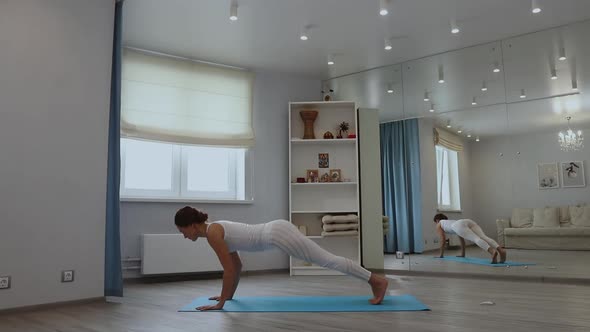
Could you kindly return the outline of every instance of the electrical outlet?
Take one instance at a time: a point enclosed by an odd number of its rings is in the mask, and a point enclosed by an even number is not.
[[[11,277],[9,276],[0,276],[0,289],[9,289],[11,285]]]
[[[64,270],[63,272],[62,270],[62,275],[61,282],[73,282],[74,280],[74,270]]]

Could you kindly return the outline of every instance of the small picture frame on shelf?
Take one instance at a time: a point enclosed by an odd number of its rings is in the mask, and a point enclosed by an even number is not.
[[[325,172],[325,173],[321,175],[320,180],[320,182],[330,182],[330,176],[328,172]]]
[[[329,154],[327,153],[319,153],[318,156],[318,167],[321,168],[328,168],[329,166]]]
[[[339,169],[330,169],[330,182],[341,182],[341,170]]]
[[[319,174],[317,169],[308,169],[306,173],[306,180],[308,183],[319,182],[319,178],[318,174]]]

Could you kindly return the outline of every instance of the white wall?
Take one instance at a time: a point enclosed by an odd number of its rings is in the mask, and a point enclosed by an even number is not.
[[[0,124],[0,275],[12,275],[12,289],[0,290],[0,309],[104,296],[104,244],[107,155],[107,141],[114,6],[113,0],[61,0],[57,1],[35,0],[5,0],[0,3]],[[72,283],[60,283],[61,270],[74,269],[76,280]]]
[[[483,220],[487,228],[492,230],[495,235],[495,220],[499,217],[510,217],[513,207],[532,207],[555,206],[590,202],[590,186],[588,186],[590,154],[588,145],[584,150],[575,152],[567,152],[561,151],[557,143],[557,136],[555,132],[539,133],[516,135],[505,138],[497,138],[490,140],[484,140],[477,147],[473,146],[473,164],[478,173],[473,176],[473,184],[479,188],[474,191],[474,198],[479,209],[477,218]],[[564,188],[545,190],[538,190],[537,174],[536,165],[541,162],[563,162],[585,160],[585,175],[587,186],[583,188]],[[585,128],[584,132],[590,132],[590,128]]]
[[[288,101],[321,100],[321,84],[319,80],[304,79],[273,73],[256,73],[254,92],[254,127],[256,138],[253,154],[253,182],[254,203],[250,205],[228,204],[188,204],[208,211],[211,220],[227,219],[252,224],[265,222],[276,219],[289,219],[288,210]],[[145,203],[127,202],[121,204],[121,227],[122,257],[140,257],[140,235],[146,233],[178,233],[173,221],[173,216],[177,210],[187,204],[177,203]],[[288,269],[288,256],[279,251],[273,250],[259,253],[241,253],[244,270]],[[135,277],[137,273],[126,272],[125,277]]]
[[[435,231],[433,220],[434,215],[438,213],[437,208],[437,191],[436,158],[433,131],[435,120],[430,118],[420,118],[419,123],[420,147],[421,185],[422,193],[422,208],[424,251],[440,248],[440,243],[433,243],[436,238],[438,242],[438,236]],[[442,212],[450,218],[448,219],[473,218],[473,205],[471,175],[472,174],[471,147],[464,142],[464,150],[458,154],[459,168],[459,180],[461,195],[461,213]]]

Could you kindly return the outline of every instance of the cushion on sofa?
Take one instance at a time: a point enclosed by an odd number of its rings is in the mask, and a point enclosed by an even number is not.
[[[504,230],[504,234],[507,236],[559,236],[560,227],[531,227],[529,228],[509,228]],[[565,228],[568,229],[570,228]]]
[[[569,213],[570,211],[571,221],[573,227],[590,227],[590,206],[570,206]]]
[[[571,226],[571,219],[569,211],[569,206],[560,206],[559,209],[559,218],[560,226],[563,227],[567,227]]]
[[[519,228],[523,228],[532,227],[533,223],[533,209],[527,208],[514,208],[512,212],[512,216],[510,222],[511,227]]]
[[[537,208],[533,209],[533,227],[559,227],[559,223],[558,208],[552,207],[554,208],[545,207],[547,208]]]

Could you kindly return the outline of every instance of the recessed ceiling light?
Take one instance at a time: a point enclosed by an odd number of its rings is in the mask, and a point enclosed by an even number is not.
[[[477,105],[476,97],[473,97],[471,105],[472,104],[473,106]]]
[[[471,134],[467,134],[467,137],[470,138],[473,136]]]
[[[434,104],[431,104],[431,106],[429,110],[429,112],[433,113],[434,112],[435,112]]]
[[[531,9],[532,13],[537,14],[541,12],[542,10],[540,6],[539,5],[537,0],[532,0]]]
[[[424,94],[424,99],[422,100],[427,101],[431,100],[429,98],[429,94],[430,93],[426,92]]]
[[[335,64],[334,57],[333,55],[328,55],[328,57],[327,64],[329,65],[333,65]]]
[[[475,141],[478,142],[480,141],[480,138],[478,137],[477,136]]]
[[[304,26],[301,31],[300,38],[300,40],[305,41],[307,41],[309,38],[309,28],[306,26]]]
[[[385,42],[384,49],[387,50],[391,50],[392,48],[392,44],[390,39],[386,39]]]
[[[451,20],[450,24],[451,26],[451,33],[453,34],[457,34],[461,31],[460,30],[455,20]]]
[[[390,0],[380,0],[380,8],[379,13],[381,16],[385,16],[388,15],[389,11],[388,10]]]
[[[567,59],[566,56],[565,48],[563,47],[561,47],[559,53],[559,58],[557,58],[561,61],[563,61]]]
[[[438,83],[443,83],[445,82],[444,77],[443,65],[439,65],[438,70]]]
[[[230,7],[230,14],[229,19],[232,21],[237,21],[238,19],[238,6],[236,2],[232,1]]]
[[[394,92],[393,87],[394,86],[390,83],[388,84],[387,93],[391,93],[390,94]]]
[[[558,78],[557,75],[556,70],[555,68],[551,68],[551,78],[552,80],[556,80]]]
[[[481,89],[481,91],[485,91],[484,92],[488,90],[487,85],[485,81],[483,81]]]
[[[522,99],[526,98],[526,96],[525,89],[521,89],[520,98]]]
[[[493,68],[493,72],[495,73],[499,73],[501,70],[498,62],[495,62]]]
[[[573,78],[575,79],[572,79],[572,90],[577,91],[578,91],[578,86],[577,79]]]

